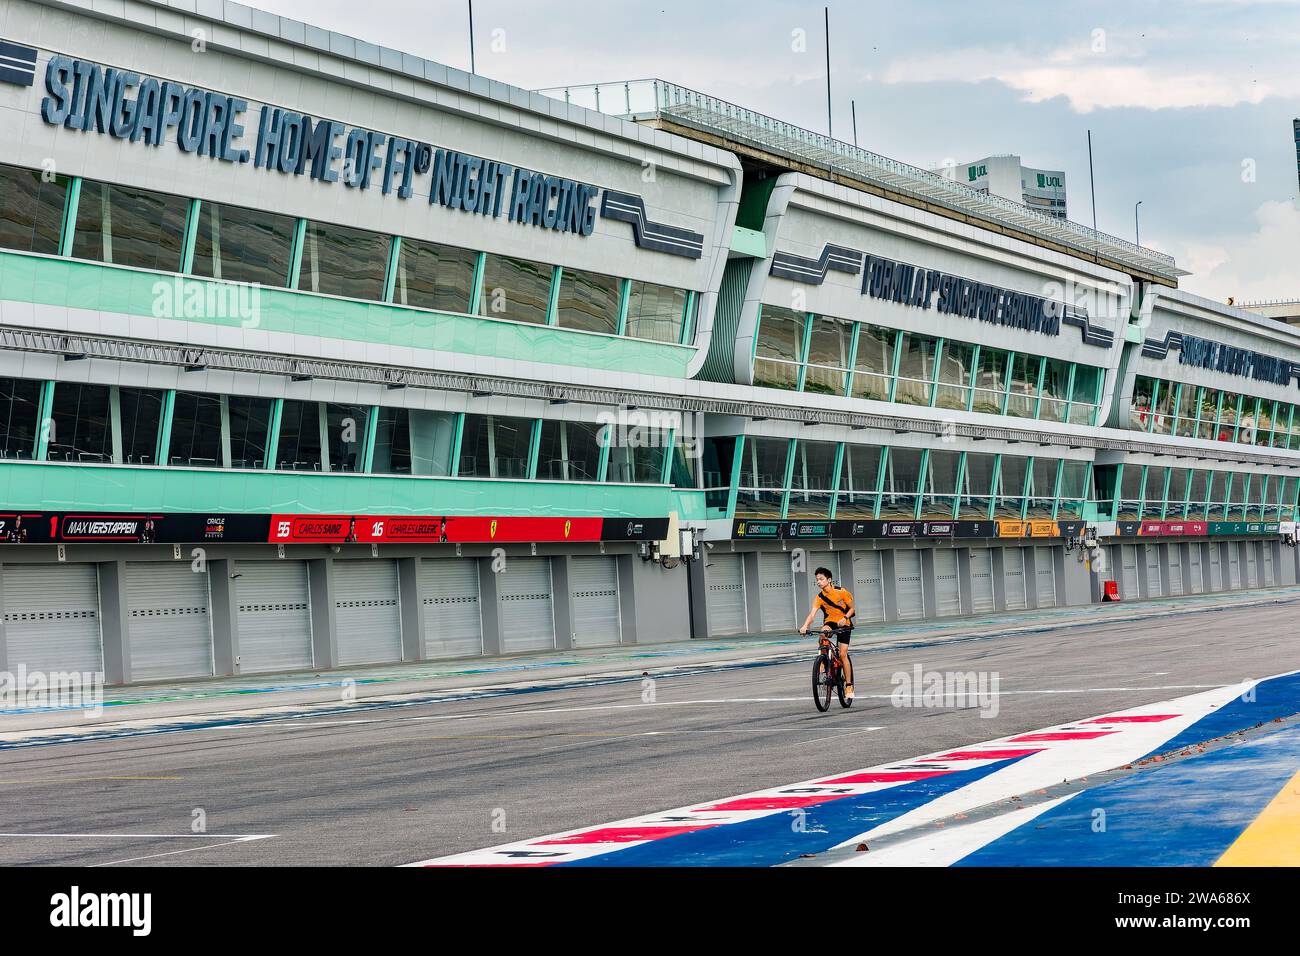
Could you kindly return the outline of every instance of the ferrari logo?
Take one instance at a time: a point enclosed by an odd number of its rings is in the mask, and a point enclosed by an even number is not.
[[[571,528],[571,520],[566,519],[564,530],[564,536],[566,539],[570,536]]]
[[[493,519],[490,524],[490,537],[494,539],[497,529],[497,520]]]

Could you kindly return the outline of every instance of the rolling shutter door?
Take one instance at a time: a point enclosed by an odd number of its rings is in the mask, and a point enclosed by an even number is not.
[[[1125,544],[1121,546],[1122,571],[1122,597],[1127,600],[1135,600],[1140,596],[1138,566],[1138,546]]]
[[[621,640],[616,558],[608,556],[575,556],[570,559],[571,590],[573,603],[574,646],[579,647],[618,644]]]
[[[936,587],[936,609],[938,616],[953,616],[961,613],[961,603],[957,552],[952,549],[937,549],[933,551]]]
[[[742,559],[740,554],[719,554],[709,557],[705,568],[708,605],[708,619],[711,634],[743,633],[747,629]]]
[[[1222,549],[1218,543],[1211,543],[1209,550],[1209,562],[1211,586],[1213,591],[1219,591],[1224,590],[1224,582],[1222,562]]]
[[[857,610],[856,621],[880,621],[884,619],[883,592],[881,578],[881,557],[879,551],[861,551],[854,554],[854,588],[853,593]]]
[[[1170,595],[1180,595],[1184,593],[1184,585],[1182,561],[1182,547],[1177,544],[1171,544],[1167,546],[1170,577]]]
[[[423,637],[425,655],[428,659],[478,655],[482,653],[482,627],[480,603],[478,561],[472,558],[437,558],[420,560],[419,571],[424,610]]]
[[[1261,566],[1261,584],[1265,586],[1275,586],[1278,582],[1275,568],[1273,546],[1271,542],[1266,542],[1263,546],[1263,560]]]
[[[1256,561],[1256,542],[1240,542],[1241,557],[1240,568],[1243,588],[1255,587],[1258,583]]]
[[[204,676],[212,675],[212,645],[210,624],[208,580],[206,572],[195,572],[188,561],[171,563],[127,562],[126,582],[131,670],[132,681]]]
[[[97,569],[94,564],[35,565],[7,564],[3,570],[5,601],[4,621],[8,653],[8,667],[11,672],[23,665],[28,671],[94,673],[103,671]]]
[[[765,631],[791,630],[795,622],[796,612],[794,605],[793,575],[790,555],[785,552],[760,553],[758,557],[760,588],[761,629]]]
[[[288,560],[271,561],[240,561],[234,563],[240,665],[239,672],[244,673],[310,668],[313,664],[312,634],[307,567],[304,562]]]
[[[1006,606],[1007,610],[1024,609],[1027,605],[1027,599],[1023,550],[1017,547],[1003,548]]]
[[[1036,547],[1034,551],[1035,565],[1035,588],[1037,608],[1048,608],[1057,606],[1054,558],[1053,548],[1048,547]]]
[[[1148,543],[1140,546],[1140,555],[1146,577],[1149,597],[1157,597],[1162,595],[1159,558],[1159,546]]]
[[[972,610],[977,613],[983,613],[995,610],[995,601],[992,571],[992,553],[990,548],[972,548],[970,554]]]
[[[396,561],[383,559],[357,560],[334,560],[333,583],[335,598],[338,656],[340,664],[397,662],[402,660],[400,609]]]
[[[552,582],[549,558],[541,557],[510,558],[503,573],[498,576],[501,614],[501,649],[507,653],[523,651],[553,649],[555,645],[554,617],[552,606]]]
[[[1189,560],[1186,569],[1186,581],[1188,593],[1198,594],[1203,592],[1204,588],[1202,564],[1202,547],[1199,543],[1195,543],[1190,546],[1188,556]]]
[[[899,620],[917,619],[924,617],[924,608],[921,559],[921,553],[916,550],[894,550],[894,555],[897,604]]]
[[[1241,588],[1240,550],[1238,541],[1227,542],[1228,562],[1227,572],[1225,576],[1226,586],[1230,589],[1236,589]]]

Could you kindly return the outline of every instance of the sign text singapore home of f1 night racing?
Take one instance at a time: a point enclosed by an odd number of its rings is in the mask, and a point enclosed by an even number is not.
[[[177,147],[184,152],[316,180],[366,190],[377,183],[385,196],[395,189],[401,199],[411,198],[413,176],[431,174],[429,201],[450,208],[544,228],[586,236],[592,233],[597,210],[591,201],[601,192],[599,187],[386,134],[267,105],[260,106],[254,148],[244,145],[246,100],[58,54],[47,65],[41,113],[45,123],[159,147],[173,134]]]

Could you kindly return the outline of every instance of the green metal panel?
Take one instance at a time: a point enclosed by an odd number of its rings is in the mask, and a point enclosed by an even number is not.
[[[600,455],[599,455],[597,471],[597,480],[603,482],[607,480],[608,468],[612,444],[611,440],[612,436],[608,429],[609,425],[604,427],[604,439],[601,443]]]
[[[665,445],[663,457],[661,465],[660,481],[664,483],[671,483],[671,464],[676,432],[676,428],[669,428],[666,433]]]
[[[278,446],[283,408],[283,398],[278,398],[273,400],[267,437],[265,469],[274,471],[278,455]]]
[[[287,278],[287,289],[294,290],[299,288],[300,275],[307,220],[300,217],[296,222],[291,251],[291,257],[289,274]]]
[[[796,391],[803,391],[806,380],[808,355],[814,318],[814,313],[804,313],[805,326],[803,332],[803,339],[800,350]],[[755,337],[755,344],[758,338]]]
[[[559,265],[553,267],[546,316],[546,325],[553,326],[558,325],[558,303],[561,285],[562,269]]]
[[[832,484],[832,491],[828,518],[833,521],[835,517],[842,472],[842,468],[846,447],[846,442],[837,442],[836,455],[833,467]]]
[[[1039,420],[1041,416],[1041,409],[1043,386],[1045,375],[1045,371],[1046,361],[1045,357],[1038,357],[1039,365],[1037,380],[1033,420]]]
[[[945,344],[945,340],[942,336],[936,339],[934,368],[932,373],[931,390],[931,398],[929,403],[929,407],[933,408],[937,405],[938,383]]]
[[[169,452],[176,391],[173,389],[169,389],[164,392],[161,411],[156,440],[155,460],[158,465],[165,466],[169,464],[170,458]]]
[[[782,487],[781,515],[783,519],[787,516],[795,457],[796,444],[798,439],[788,439],[787,459]]]
[[[198,228],[200,223],[201,207],[201,200],[193,199],[190,203],[187,216],[183,246],[181,271],[185,274],[192,274]]]
[[[914,520],[920,520],[924,499],[929,467],[930,449],[927,448],[923,450],[916,491],[916,499],[914,507]]]
[[[530,436],[529,455],[527,470],[527,478],[536,480],[538,463],[542,425],[541,418],[533,420]]]
[[[616,329],[616,335],[621,336],[625,335],[626,326],[630,295],[631,280],[627,279],[621,281],[619,305]]]
[[[694,321],[696,312],[697,292],[691,289],[687,294],[681,332],[679,336],[679,344],[687,345],[692,341],[694,332]]]
[[[50,434],[52,427],[52,410],[55,382],[48,380],[43,382],[39,400],[37,441],[34,456],[37,461],[46,461],[48,457],[48,449]]]
[[[81,177],[73,177],[67,190],[60,234],[59,255],[65,257],[70,256],[72,251],[82,182]]]
[[[862,323],[853,321],[845,380],[844,396],[851,396],[856,363],[856,359]]]
[[[976,392],[975,389],[979,366],[982,346],[977,343],[973,347],[970,385],[966,409],[968,412],[973,411],[973,404]]]
[[[1012,351],[1008,351],[1005,356],[1005,362],[1003,386],[1003,399],[1001,411],[1002,416],[1006,416],[1008,411],[1011,379],[1015,362],[1016,352]]]
[[[1157,410],[1163,383],[1161,379],[1155,379],[1153,382],[1151,409],[1145,431],[1149,433],[1153,432],[1155,421],[1157,417]]]
[[[962,497],[962,491],[968,452],[963,451],[960,455],[957,474],[952,513],[951,516],[955,521],[958,517]]]
[[[994,515],[998,496],[1000,492],[1002,453],[998,453],[993,456],[995,458],[990,487],[991,491],[988,511],[986,517],[991,520]]]
[[[453,437],[451,458],[449,466],[451,477],[459,476],[459,467],[461,455],[465,416],[464,411],[456,414],[454,433]],[[603,478],[603,472],[600,477]]]
[[[366,442],[363,456],[362,471],[368,474],[373,472],[374,455],[376,445],[379,414],[380,410],[379,406],[371,406],[368,411],[365,442]]]
[[[1054,478],[1052,517],[1053,521],[1058,517],[1061,494],[1061,487],[1063,476],[1064,459],[1059,459],[1057,467],[1056,474]]]
[[[901,345],[904,333],[901,329],[896,331],[894,346],[894,357],[892,365],[888,396],[888,401],[892,403],[895,401],[896,388],[899,368],[901,359]]]
[[[1066,403],[1064,419],[1067,424],[1071,421],[1071,413],[1074,402],[1074,387],[1078,363],[1071,362],[1069,368],[1066,396]]]
[[[467,311],[472,314],[478,314],[483,292],[486,258],[486,253],[480,251],[476,258],[469,305]]]
[[[382,301],[389,304],[394,301],[396,281],[401,252],[401,244],[402,240],[400,236],[395,235],[391,239],[386,271]]]
[[[728,519],[734,518],[737,501],[739,481],[745,449],[745,435],[741,434],[736,439],[736,446],[734,450],[726,515]]]
[[[873,519],[879,519],[883,494],[883,484],[884,478],[887,468],[887,461],[890,450],[889,446],[883,446],[878,467],[877,479],[876,483],[877,487],[876,499],[873,514]]]

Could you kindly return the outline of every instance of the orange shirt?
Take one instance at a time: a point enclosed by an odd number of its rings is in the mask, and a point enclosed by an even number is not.
[[[852,622],[848,618],[848,613],[854,609],[854,602],[851,593],[843,588],[833,585],[825,590],[819,590],[814,600],[814,608],[822,610],[824,618],[824,622],[836,626]]]

